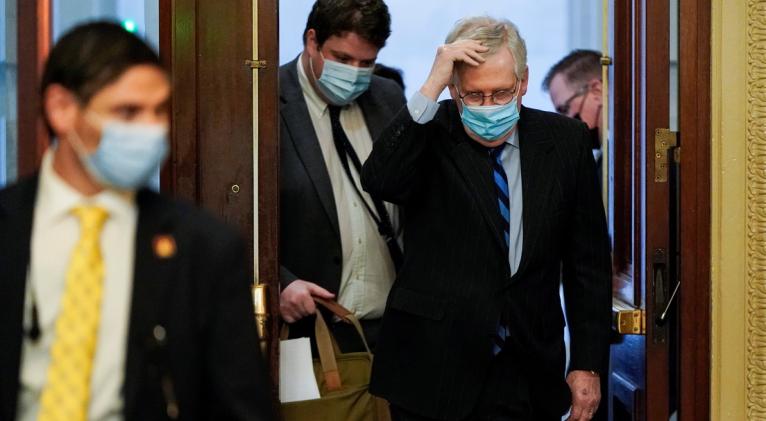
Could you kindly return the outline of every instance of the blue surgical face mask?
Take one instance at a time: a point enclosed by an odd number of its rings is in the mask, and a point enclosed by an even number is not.
[[[468,106],[463,104],[461,117],[463,124],[477,135],[487,141],[493,141],[498,139],[505,135],[513,129],[519,120],[518,97],[507,104],[503,105],[481,106]]]
[[[317,80],[318,86],[324,96],[334,105],[345,105],[353,101],[366,91],[369,87],[372,77],[373,71],[373,67],[363,68],[353,66],[325,59],[321,53],[324,63],[322,74]],[[309,59],[311,70],[314,75],[312,60]]]
[[[169,149],[167,138],[167,124],[145,124],[110,121],[102,124],[100,141],[96,150],[92,152],[87,152],[78,136],[71,136],[78,140],[72,143],[86,169],[95,180],[105,186],[125,190],[136,190],[146,186],[167,156]]]

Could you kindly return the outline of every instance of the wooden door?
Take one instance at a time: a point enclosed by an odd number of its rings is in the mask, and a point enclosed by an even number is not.
[[[262,300],[267,304],[266,313],[258,316],[266,320],[265,345],[275,386],[278,379],[276,320],[278,316],[278,134],[277,75],[278,71],[277,42],[277,0],[234,0],[222,2],[199,0],[160,0],[160,52],[164,63],[170,70],[173,87],[171,139],[171,156],[161,175],[161,187],[164,192],[200,205],[230,223],[239,227],[249,246],[248,263],[253,271],[253,282],[268,286]]]
[[[674,286],[675,236],[672,230],[672,177],[675,172],[655,161],[667,158],[672,151],[655,151],[655,139],[661,129],[668,129],[670,112],[669,2],[631,0],[612,2],[612,16],[614,63],[612,71],[613,105],[610,139],[613,146],[613,200],[610,220],[614,244],[614,298],[619,307],[641,309],[643,317],[634,334],[616,335],[611,351],[610,388],[608,399],[611,420],[668,420],[671,410],[671,323],[658,324],[655,320],[667,303]]]
[[[615,279],[614,292],[616,307],[643,309],[644,319],[637,335],[617,335],[611,354],[609,405],[611,420],[667,420],[675,414],[682,421],[703,420],[710,418],[710,151],[710,0],[677,0],[662,2],[643,0],[615,1],[611,2],[611,45],[614,56],[611,78],[612,199],[610,203],[610,222],[613,234]],[[666,127],[678,131],[675,147],[664,134]]]

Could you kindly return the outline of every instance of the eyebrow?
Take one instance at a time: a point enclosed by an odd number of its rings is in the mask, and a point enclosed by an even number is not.
[[[514,87],[506,88],[504,88],[496,89],[492,91],[492,94],[503,91],[515,91],[516,89],[516,85],[512,86]],[[464,92],[467,94],[479,93],[483,94],[483,91],[477,90],[475,91],[471,91],[469,90]]]
[[[374,62],[377,60],[377,56],[369,59],[358,58],[344,52],[332,49],[330,49],[330,53],[331,52],[333,56],[344,59],[352,59],[365,62]]]

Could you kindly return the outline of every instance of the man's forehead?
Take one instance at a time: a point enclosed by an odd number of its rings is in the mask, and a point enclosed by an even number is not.
[[[93,96],[91,103],[113,103],[118,102],[150,104],[163,102],[170,96],[170,84],[167,76],[162,69],[155,66],[140,65],[129,68],[113,82],[105,86]]]
[[[499,88],[512,88],[517,82],[517,78],[515,70],[515,62],[510,52],[506,48],[504,52],[498,51],[497,53],[485,56],[486,61],[478,66],[473,66],[462,63],[456,67],[456,74],[459,81],[463,87],[483,87],[491,85],[497,85],[490,87]]]
[[[565,75],[562,73],[557,73],[551,80],[549,87],[549,92],[551,97],[555,99],[561,97],[565,99],[573,94],[575,90],[567,80]]]
[[[372,60],[376,59],[380,49],[356,33],[350,31],[328,37],[323,46],[329,49],[334,53],[341,53],[347,55],[359,60]]]

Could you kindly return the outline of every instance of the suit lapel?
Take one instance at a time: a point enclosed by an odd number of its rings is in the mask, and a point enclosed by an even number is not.
[[[462,175],[474,197],[481,213],[488,225],[493,237],[499,247],[505,249],[505,241],[502,235],[502,231],[496,193],[492,175],[492,169],[490,165],[488,149],[473,145],[475,142],[467,136],[459,118],[453,118],[449,124],[450,138],[458,140],[449,151],[453,161]],[[458,113],[453,102],[448,102],[450,109],[447,114],[452,117]]]
[[[552,179],[550,175],[550,166],[551,160],[546,157],[553,147],[553,143],[545,126],[541,124],[537,115],[522,106],[519,128],[519,139],[522,186],[523,216],[522,214],[523,238],[522,256],[519,267],[514,277],[524,272],[529,262],[531,254],[539,237],[540,225],[543,222]]]
[[[377,139],[386,127],[393,115],[394,110],[389,110],[389,106],[382,101],[375,95],[377,90],[373,88],[365,92],[357,101],[363,113],[366,125],[373,141]]]
[[[340,237],[339,225],[337,217],[337,212],[331,183],[323,156],[305,100],[299,83],[297,71],[298,58],[284,66],[280,72],[281,94],[281,102],[280,113],[292,142],[315,188],[324,209],[336,234]]]
[[[175,235],[175,218],[163,198],[155,193],[144,190],[137,195],[138,215],[134,263],[134,275],[128,338],[124,391],[126,419],[141,403],[137,401],[139,387],[144,380],[147,355],[154,345],[153,330],[155,326],[165,322],[164,314],[161,309],[167,307],[168,289],[174,278],[176,262],[180,251],[178,240]],[[166,252],[170,246],[173,253]],[[163,243],[166,248],[162,251]]]
[[[0,203],[0,274],[0,336],[2,343],[0,347],[0,419],[14,419],[19,385],[21,348],[23,335],[23,312],[27,270],[30,258],[30,247],[34,209],[38,181],[38,177],[32,177],[11,188]]]

